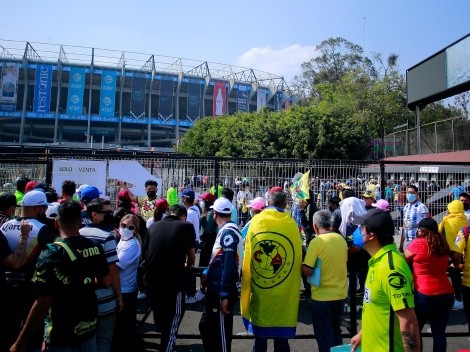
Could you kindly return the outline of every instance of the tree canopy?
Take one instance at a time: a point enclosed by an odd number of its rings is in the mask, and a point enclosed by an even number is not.
[[[302,74],[294,79],[292,86],[293,92],[298,98],[298,103],[286,111],[274,112],[264,109],[258,113],[241,113],[217,118],[207,117],[200,120],[185,134],[177,152],[195,156],[241,157],[252,158],[278,158],[363,159],[368,151],[366,147],[367,143],[376,138],[381,138],[394,131],[394,127],[410,121],[410,126],[414,126],[414,115],[406,106],[406,85],[404,76],[398,71],[398,55],[392,53],[385,58],[380,53],[374,53],[371,59],[363,55],[363,48],[342,38],[328,38],[316,47],[316,56],[301,65]],[[426,123],[449,117],[459,115],[461,109],[445,107],[440,103],[435,103],[423,111],[422,122]],[[468,101],[466,96],[461,100]]]

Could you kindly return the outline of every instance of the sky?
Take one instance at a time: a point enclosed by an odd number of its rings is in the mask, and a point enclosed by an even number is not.
[[[371,56],[373,52],[382,53],[384,57],[391,53],[399,54],[398,69],[402,72],[459,39],[470,32],[470,0],[397,0],[391,1],[369,0],[300,0],[280,1],[240,0],[236,1],[212,0],[197,1],[183,0],[144,0],[124,1],[93,0],[67,1],[51,0],[35,1],[9,1],[0,24],[0,45],[7,47],[15,44],[6,40],[52,43],[110,49],[192,59],[251,68],[282,76],[290,83],[294,75],[301,73],[300,65],[316,55],[315,46],[331,37],[342,37],[365,48],[366,55]]]

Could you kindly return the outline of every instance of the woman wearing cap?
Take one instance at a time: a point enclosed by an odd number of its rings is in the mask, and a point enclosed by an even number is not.
[[[266,202],[264,198],[260,197],[256,197],[255,199],[251,200],[247,207],[249,210],[251,219],[250,219],[242,229],[241,232],[243,238],[245,238],[248,231],[249,226],[253,217],[261,212],[266,206]]]
[[[134,214],[127,214],[120,220],[119,230],[120,240],[117,246],[117,253],[119,260],[116,264],[119,268],[119,272],[122,296],[124,308],[117,316],[113,340],[113,350],[131,351],[135,349],[136,333],[137,295],[137,270],[141,253],[141,242],[138,234],[139,220]]]
[[[433,339],[433,352],[446,351],[446,344],[447,346],[445,331],[446,327],[454,302],[453,289],[446,275],[450,250],[449,246],[445,238],[438,230],[438,226],[435,220],[431,218],[425,218],[420,221],[418,225],[417,237],[411,242],[405,251],[405,258],[413,270],[414,281],[415,285],[415,310],[421,332],[425,323],[429,321],[431,328]]]

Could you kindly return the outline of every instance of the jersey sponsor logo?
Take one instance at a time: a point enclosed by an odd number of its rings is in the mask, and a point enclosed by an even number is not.
[[[388,277],[388,281],[390,286],[395,289],[401,289],[405,287],[407,283],[407,281],[405,277],[400,273],[398,272],[393,272],[395,273],[391,273]]]
[[[230,246],[234,241],[233,237],[230,235],[226,235],[223,239],[224,246]]]
[[[364,291],[364,297],[363,299],[364,303],[370,303],[371,293],[369,288],[367,286]]]
[[[252,282],[261,289],[268,289],[276,286],[280,284],[288,277],[292,270],[295,259],[294,247],[291,241],[285,236],[281,234],[272,232],[263,232],[255,235],[252,240],[253,248],[251,261],[252,273]],[[270,238],[268,239],[262,239],[258,240],[258,238]]]
[[[396,298],[405,298],[411,296],[413,296],[413,293],[411,292],[404,292],[406,293],[401,293],[393,294],[393,297]]]

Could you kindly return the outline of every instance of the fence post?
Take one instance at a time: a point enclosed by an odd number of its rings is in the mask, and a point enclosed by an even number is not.
[[[46,149],[45,151],[46,163],[46,181],[45,179],[46,184],[51,185],[52,183],[52,162],[53,162],[51,154],[49,153],[49,149]]]
[[[382,200],[383,199],[385,199],[385,187],[386,183],[385,178],[385,164],[383,160],[379,160],[380,172],[381,181],[380,186],[381,184],[380,191]]]
[[[218,188],[219,182],[219,160],[218,158],[214,158],[214,192],[217,199],[219,196]]]

